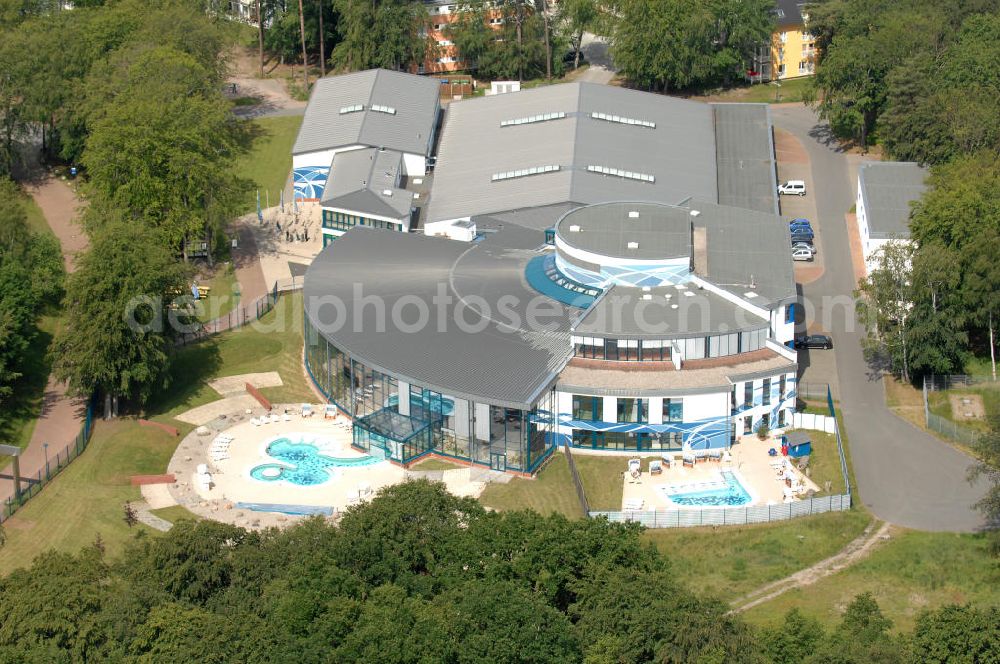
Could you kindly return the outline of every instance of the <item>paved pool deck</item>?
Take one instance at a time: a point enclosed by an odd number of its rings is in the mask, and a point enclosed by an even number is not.
[[[623,497],[623,509],[634,501],[642,500],[642,510],[661,510],[678,509],[677,505],[670,502],[660,488],[675,485],[686,485],[720,481],[720,471],[733,471],[753,499],[747,505],[783,504],[786,485],[773,465],[781,461],[783,457],[769,457],[767,451],[771,448],[779,449],[781,444],[773,439],[762,441],[753,436],[744,436],[730,451],[731,461],[717,461],[702,460],[693,467],[684,467],[681,461],[681,453],[670,453],[676,456],[674,462],[659,475],[650,475],[647,471],[649,461],[660,456],[642,457],[642,472],[636,481],[626,471],[629,457],[621,456],[624,486]],[[817,492],[821,489],[800,471],[794,470],[785,472],[799,479],[806,488]]]

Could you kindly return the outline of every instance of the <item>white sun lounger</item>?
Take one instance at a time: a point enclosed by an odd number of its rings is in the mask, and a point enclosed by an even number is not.
[[[270,417],[270,421],[273,423],[277,423],[281,420],[280,419],[279,415],[275,413],[272,413]]]
[[[625,510],[632,511],[641,510],[644,504],[644,500],[640,498],[633,498],[625,502],[624,506]]]

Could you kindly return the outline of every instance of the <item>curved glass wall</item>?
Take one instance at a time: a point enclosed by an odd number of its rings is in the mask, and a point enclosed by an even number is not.
[[[532,410],[514,409],[455,397],[402,381],[368,367],[350,357],[318,333],[305,315],[304,325],[305,361],[307,370],[314,383],[327,399],[354,419],[354,446],[367,451],[377,447],[393,460],[406,464],[430,452],[502,471],[534,472],[555,447],[554,391],[546,392]]]
[[[765,327],[756,330],[670,340],[630,339],[617,339],[597,337],[573,337],[574,355],[581,358],[617,361],[670,361],[675,348],[687,360],[712,358],[752,352],[765,347],[769,329]]]

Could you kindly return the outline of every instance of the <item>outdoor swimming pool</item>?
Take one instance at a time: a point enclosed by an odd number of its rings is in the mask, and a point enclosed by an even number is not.
[[[366,466],[384,461],[381,457],[368,455],[346,458],[333,457],[320,453],[318,447],[301,437],[298,443],[287,437],[280,437],[269,443],[266,449],[267,455],[284,463],[269,463],[258,465],[251,469],[250,476],[254,479],[265,482],[285,481],[300,486],[311,486],[321,484],[329,480],[332,476],[330,469],[338,467],[347,467]]]
[[[728,507],[746,505],[752,501],[751,495],[732,472],[720,471],[718,480],[678,485],[662,486],[658,488],[670,503],[678,506],[687,507],[697,506],[701,507],[710,506]]]

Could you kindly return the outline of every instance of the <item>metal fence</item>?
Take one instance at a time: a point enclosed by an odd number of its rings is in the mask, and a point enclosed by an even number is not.
[[[579,476],[577,468],[569,445],[567,443],[564,447],[566,457],[570,472],[581,508],[583,515],[592,515],[582,482]]]
[[[21,474],[20,480],[22,485],[19,497],[16,490],[14,495],[4,499],[3,504],[0,508],[0,522],[4,521],[11,516],[28,501],[35,496],[73,460],[85,450],[89,442],[93,423],[93,399],[89,399],[86,406],[84,421],[76,437],[63,448],[51,453],[46,446],[46,459],[43,466],[34,473]]]
[[[851,508],[851,494],[839,494],[830,496],[816,497],[790,503],[744,507],[639,511],[621,511],[615,512],[593,511],[588,514],[592,517],[603,517],[612,522],[637,522],[648,528],[667,528],[730,525],[744,525],[786,520],[799,517],[836,511],[845,511]]]
[[[824,385],[821,393],[818,384],[811,384],[817,388],[812,391],[812,398],[826,398],[829,415],[832,419],[845,489],[842,494],[809,498],[789,503],[740,507],[721,508],[715,507],[646,511],[587,511],[589,517],[603,517],[612,522],[636,522],[650,528],[669,528],[726,525],[742,525],[784,520],[835,511],[848,511],[852,506],[852,491],[846,456],[831,390],[828,385]],[[566,450],[578,492],[582,494],[584,488],[579,484],[571,456]]]
[[[303,289],[304,278],[293,277],[289,279],[276,281],[270,291],[247,304],[241,304],[225,315],[201,324],[195,330],[181,334],[177,341],[177,345],[186,345],[200,341],[205,338],[225,331],[242,327],[259,319],[271,311],[282,293]]]
[[[990,377],[959,374],[960,375],[933,375],[925,376],[922,391],[925,419],[927,428],[955,442],[966,445],[974,445],[979,438],[980,432],[933,413],[930,410],[928,393],[936,391],[940,392],[973,387],[984,385],[1000,389],[1000,382],[996,382]]]
[[[796,394],[799,398],[806,399],[826,399],[830,389],[829,385],[825,383],[813,383],[800,381],[796,385]]]

